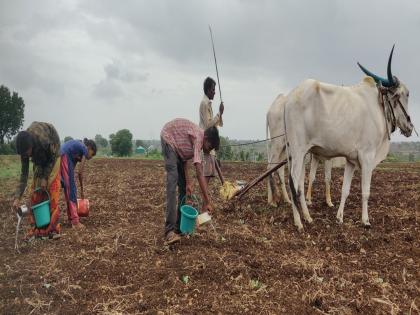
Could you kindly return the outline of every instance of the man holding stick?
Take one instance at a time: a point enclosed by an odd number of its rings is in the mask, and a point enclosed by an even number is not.
[[[211,77],[207,77],[204,82],[203,86],[204,94],[203,98],[200,104],[199,114],[200,118],[199,126],[204,130],[213,127],[223,126],[223,121],[222,117],[224,110],[224,105],[222,101],[219,107],[219,111],[213,118],[212,100],[214,99],[216,83]],[[216,158],[216,154],[214,150],[210,151],[209,153],[204,152],[203,159],[203,172],[206,179],[207,183],[209,183],[211,178],[215,176],[217,172],[223,185],[224,180],[217,161]]]

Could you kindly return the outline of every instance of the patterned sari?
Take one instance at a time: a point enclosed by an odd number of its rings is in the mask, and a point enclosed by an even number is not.
[[[52,171],[49,176],[47,189],[50,196],[50,223],[47,227],[41,228],[37,228],[35,225],[35,221],[31,210],[29,218],[31,225],[31,227],[27,234],[26,238],[30,238],[32,236],[39,237],[43,237],[50,236],[54,233],[59,234],[61,229],[59,221],[60,216],[59,205],[58,206],[60,191],[60,157],[58,157],[55,162]],[[31,201],[32,205],[37,204],[47,199],[46,193],[34,192],[35,188],[40,187],[41,178],[34,178],[31,188]],[[34,173],[37,174],[36,170],[37,166],[35,166]]]

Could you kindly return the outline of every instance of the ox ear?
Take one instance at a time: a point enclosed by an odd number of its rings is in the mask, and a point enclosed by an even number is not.
[[[367,84],[372,87],[375,87],[376,85],[376,83],[374,79],[370,76],[367,76],[363,78],[363,82]]]

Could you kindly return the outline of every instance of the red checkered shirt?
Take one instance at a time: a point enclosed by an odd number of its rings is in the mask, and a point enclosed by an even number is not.
[[[201,163],[201,151],[203,146],[204,136],[204,131],[198,126],[192,122],[186,119],[178,118],[166,123],[161,132],[161,137],[177,152],[181,159],[185,161],[193,159],[193,164],[197,163]]]

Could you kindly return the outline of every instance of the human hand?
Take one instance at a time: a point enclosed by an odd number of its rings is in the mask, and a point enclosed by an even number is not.
[[[14,211],[18,211],[17,210],[19,207],[20,203],[20,199],[16,198],[13,202],[12,207]]]
[[[220,115],[223,115],[224,109],[224,104],[225,103],[221,102],[219,107],[219,111]]]
[[[207,203],[203,204],[202,213],[207,212],[210,214],[212,213],[214,209],[212,204],[210,203],[205,204]]]
[[[188,182],[186,185],[186,194],[187,196],[191,196],[192,194],[192,187],[191,183]]]
[[[46,191],[48,182],[47,183],[47,179],[44,178],[42,179],[41,180],[40,186],[41,190]]]

